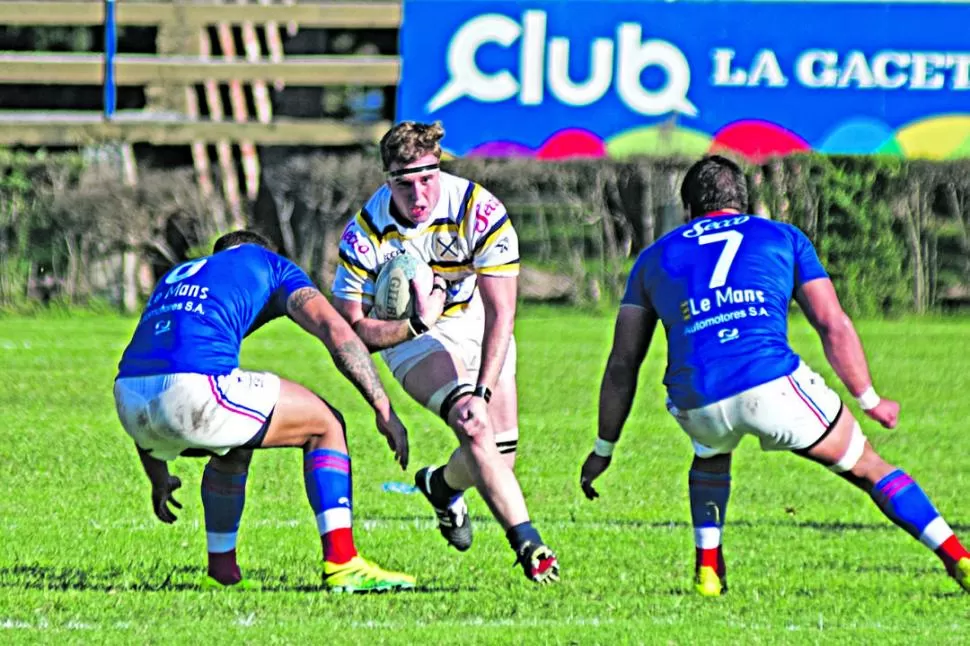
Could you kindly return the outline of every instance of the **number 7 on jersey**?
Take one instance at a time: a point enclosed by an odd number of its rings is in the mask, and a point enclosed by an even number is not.
[[[724,286],[732,264],[743,239],[743,234],[737,231],[731,230],[703,235],[697,238],[699,244],[703,245],[718,242],[726,243],[722,249],[710,279],[709,288],[714,289]]]

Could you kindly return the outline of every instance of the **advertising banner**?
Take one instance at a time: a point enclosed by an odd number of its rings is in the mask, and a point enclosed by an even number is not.
[[[454,155],[564,157],[683,153],[691,156],[718,149],[734,150],[753,159],[803,150],[855,154],[881,153],[908,157],[947,158],[970,156],[970,3],[616,1],[612,0],[538,0],[511,2],[476,0],[405,0],[401,36],[402,73],[398,93],[398,119],[441,120],[446,128],[445,148]]]

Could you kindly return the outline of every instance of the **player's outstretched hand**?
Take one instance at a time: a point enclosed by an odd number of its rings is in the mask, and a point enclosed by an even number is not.
[[[182,484],[179,478],[175,476],[168,476],[160,482],[152,485],[152,501],[154,513],[160,521],[169,524],[173,523],[177,518],[169,507],[169,504],[181,510],[182,506],[172,495],[173,492],[181,487]]]
[[[433,326],[441,315],[443,311],[447,294],[445,280],[436,274],[434,278],[434,283],[430,294],[423,294],[419,288],[416,280],[412,279],[410,283],[411,292],[415,302],[415,312],[428,327]]]
[[[882,399],[877,406],[865,412],[870,418],[879,423],[885,428],[890,429],[895,428],[898,422],[900,406],[898,402],[888,399]]]
[[[379,412],[376,416],[376,424],[380,432],[385,438],[389,447],[394,453],[395,459],[400,465],[402,470],[406,470],[409,462],[409,444],[407,430],[392,408],[389,415],[386,419]]]
[[[593,488],[592,484],[594,480],[604,473],[611,463],[611,457],[602,457],[591,451],[582,466],[580,484],[583,492],[589,500],[593,500],[599,496],[599,493]]]

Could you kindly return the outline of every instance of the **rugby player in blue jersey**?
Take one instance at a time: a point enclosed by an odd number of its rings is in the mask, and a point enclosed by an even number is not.
[[[695,455],[689,474],[689,497],[696,544],[695,587],[702,596],[718,596],[728,589],[720,539],[730,490],[731,453],[745,434],[757,437],[763,450],[787,450],[820,463],[867,493],[889,519],[937,554],[948,572],[965,590],[970,591],[970,555],[915,481],[902,470],[885,462],[868,443],[857,421],[835,392],[792,351],[787,340],[788,307],[793,296],[819,335],[829,364],[867,416],[889,429],[897,425],[899,404],[875,393],[861,342],[808,238],[794,226],[744,214],[748,204],[745,174],[735,163],[721,156],[709,156],[691,166],[682,184],[681,196],[692,220],[664,236],[641,253],[631,273],[615,326],[614,339],[600,391],[598,437],[581,470],[581,486],[588,499],[598,497],[592,483],[607,469],[636,392],[638,373],[659,320],[667,333],[668,357],[665,378],[669,411],[692,440]]]
[[[177,520],[171,507],[180,508],[172,494],[182,483],[168,472],[167,462],[181,456],[210,456],[203,474],[201,490],[208,545],[208,574],[201,586],[211,589],[259,587],[257,582],[243,578],[236,559],[236,539],[244,504],[247,473],[254,448],[299,447],[304,451],[304,485],[320,531],[324,555],[323,586],[335,591],[358,592],[414,588],[413,576],[386,571],[359,556],[352,535],[351,470],[342,415],[322,398],[301,385],[266,372],[251,372],[238,367],[242,339],[269,321],[286,315],[325,345],[339,370],[355,385],[374,410],[377,426],[403,469],[408,463],[408,433],[394,412],[365,345],[298,266],[273,252],[269,241],[252,231],[236,231],[217,239],[212,255],[180,264],[166,274],[154,290],[120,362],[114,392],[119,420],[134,442],[151,485],[154,513],[165,524]]]

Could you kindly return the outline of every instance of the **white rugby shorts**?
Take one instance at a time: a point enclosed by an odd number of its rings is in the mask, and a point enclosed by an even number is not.
[[[698,457],[706,458],[731,452],[745,435],[749,434],[759,438],[763,450],[798,450],[810,447],[822,437],[836,420],[842,406],[841,398],[826,385],[823,379],[802,362],[792,373],[703,407],[685,410],[679,409],[668,399],[667,406],[669,411],[692,440],[695,453]]]
[[[120,378],[115,381],[114,391],[117,413],[124,429],[142,449],[149,451],[154,458],[172,461],[186,450],[201,450],[224,456],[232,448],[258,444],[267,422],[279,399],[280,379],[275,374],[234,369],[230,374],[214,376],[192,373]]]
[[[476,296],[463,312],[449,316],[442,316],[427,333],[387,349],[381,350],[380,355],[396,380],[403,385],[406,375],[421,361],[435,352],[445,351],[451,355],[456,365],[464,368],[467,377],[473,384],[477,379],[481,362],[482,340],[484,333],[484,309],[480,298]],[[507,377],[515,375],[516,349],[514,335],[510,340],[508,351],[500,376]]]

